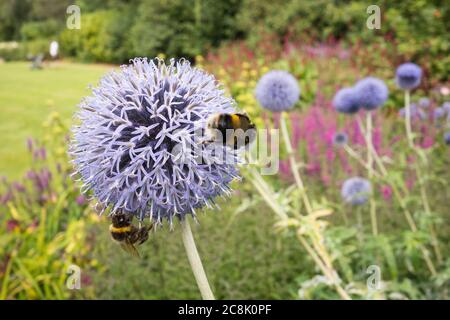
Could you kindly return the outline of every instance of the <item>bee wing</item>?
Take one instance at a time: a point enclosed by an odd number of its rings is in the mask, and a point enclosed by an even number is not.
[[[133,244],[129,242],[129,240],[124,241],[126,242],[121,242],[120,245],[123,250],[129,253],[133,256],[139,258],[140,258],[140,256],[139,252]]]
[[[249,118],[249,117],[248,113],[244,110],[240,110],[234,114],[242,116]]]

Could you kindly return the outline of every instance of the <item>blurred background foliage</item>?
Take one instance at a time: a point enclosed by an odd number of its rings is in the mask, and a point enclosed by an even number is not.
[[[435,0],[401,1],[377,1],[382,13],[381,30],[371,30],[365,27],[368,15],[366,11],[368,5],[366,1],[338,1],[320,0],[314,1],[280,0],[110,0],[103,1],[97,0],[58,1],[45,0],[1,0],[0,5],[0,41],[19,41],[21,46],[10,52],[0,54],[8,59],[23,59],[27,54],[46,53],[49,39],[60,39],[63,55],[84,61],[122,63],[135,56],[155,56],[162,52],[169,56],[192,58],[209,50],[218,47],[231,40],[244,39],[254,46],[267,34],[275,34],[281,42],[284,37],[310,39],[315,41],[340,40],[350,44],[360,43],[397,43],[402,58],[419,62],[432,60],[429,70],[442,79],[450,72],[449,37],[450,4],[446,1]],[[81,7],[81,30],[65,29],[66,7],[74,3]]]

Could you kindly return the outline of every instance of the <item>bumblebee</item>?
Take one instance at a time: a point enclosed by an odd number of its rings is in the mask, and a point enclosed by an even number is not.
[[[134,226],[132,223],[133,216],[128,214],[121,213],[112,216],[112,222],[109,228],[111,235],[112,239],[119,244],[126,251],[132,255],[136,257],[140,257],[139,253],[135,245],[139,245],[145,242],[149,238],[149,233],[153,226],[153,223],[147,226],[143,226],[139,225],[138,227]]]
[[[236,150],[248,145],[255,140],[256,134],[256,128],[247,114],[241,113],[225,114],[227,113],[220,113],[211,116],[208,120],[206,130],[207,140],[203,143],[222,143],[231,147]]]

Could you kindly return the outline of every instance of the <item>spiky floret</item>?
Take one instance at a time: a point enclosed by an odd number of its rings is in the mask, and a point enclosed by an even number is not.
[[[373,77],[368,77],[359,81],[355,84],[354,89],[356,92],[357,102],[360,107],[370,111],[381,107],[386,101],[388,97],[389,92],[387,87],[384,82],[380,79]]]
[[[238,176],[236,161],[225,161],[219,153],[227,151],[224,146],[215,146],[223,149],[216,153],[201,147],[201,141],[198,137],[198,128],[205,128],[207,120],[213,113],[235,113],[235,101],[226,96],[213,76],[190,66],[189,62],[183,59],[166,64],[158,59],[148,61],[144,58],[136,58],[128,65],[122,66],[120,71],[111,72],[102,78],[97,88],[81,104],[77,116],[80,124],[73,129],[74,135],[70,150],[76,170],[83,182],[83,190],[92,190],[94,196],[103,207],[109,207],[112,214],[120,211],[135,214],[141,221],[146,215],[160,224],[164,218],[171,221],[175,215],[183,219],[186,214],[195,214],[195,209],[205,206],[211,207],[216,196],[230,193],[229,182]],[[232,153],[232,160],[237,160],[237,155]]]
[[[344,132],[336,132],[333,136],[333,145],[340,147],[348,143],[348,135]]]
[[[360,177],[353,177],[346,180],[343,184],[341,190],[341,196],[345,202],[354,205],[361,205],[367,202],[368,199],[371,192],[371,186],[370,181]]]
[[[408,90],[414,89],[420,85],[422,74],[422,69],[417,65],[413,63],[409,62],[401,65],[397,68],[396,73],[396,83],[401,89]]]
[[[450,131],[446,132],[444,134],[444,140],[445,144],[450,145]]]
[[[353,114],[359,111],[360,105],[359,107],[356,92],[353,87],[346,87],[348,88],[343,88],[338,91],[335,95],[333,99],[333,105],[335,109],[339,112],[346,114]]]
[[[297,81],[293,75],[288,72],[280,70],[272,70],[262,76],[258,82],[255,91],[255,96],[262,107],[274,112],[280,112],[290,110],[300,98],[300,89]]]

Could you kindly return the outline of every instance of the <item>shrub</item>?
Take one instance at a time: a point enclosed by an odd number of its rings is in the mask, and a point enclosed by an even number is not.
[[[74,56],[81,60],[87,61],[110,62],[124,62],[133,56],[130,49],[127,38],[128,36],[127,31],[131,22],[131,16],[126,12],[121,12],[113,10],[99,11],[83,15],[82,28],[78,30],[65,29],[60,36],[60,40],[62,51],[67,55]]]
[[[21,181],[7,182],[5,178],[0,183],[0,260],[0,279],[2,283],[0,290],[0,299],[65,299],[78,296],[86,298],[92,296],[93,289],[90,285],[89,275],[97,266],[91,255],[94,237],[87,225],[96,220],[96,216],[90,213],[87,200],[82,196],[70,176],[72,169],[68,162],[64,147],[67,143],[67,136],[61,133],[66,132],[67,128],[57,114],[52,114],[46,125],[48,132],[54,132],[45,145],[29,140],[28,148],[32,156],[32,165]],[[67,290],[66,283],[71,264],[82,268],[81,281],[84,290]]]
[[[238,0],[217,1],[211,0],[197,0],[193,1],[175,0],[164,1],[154,0],[143,0],[138,11],[140,12],[136,22],[131,31],[131,40],[134,52],[137,56],[154,56],[162,52],[170,56],[183,56],[192,57],[203,52],[206,48],[219,45],[223,40],[235,38],[238,34],[236,27],[235,18],[240,6]]]
[[[0,59],[2,59],[6,61],[10,61],[21,60],[25,59],[25,52],[23,46],[16,42],[3,42],[1,43],[0,44]]]
[[[56,37],[59,33],[62,28],[63,28],[63,24],[53,19],[48,19],[50,20],[32,22],[28,22],[22,25],[20,32],[22,41],[29,41],[38,39]]]

